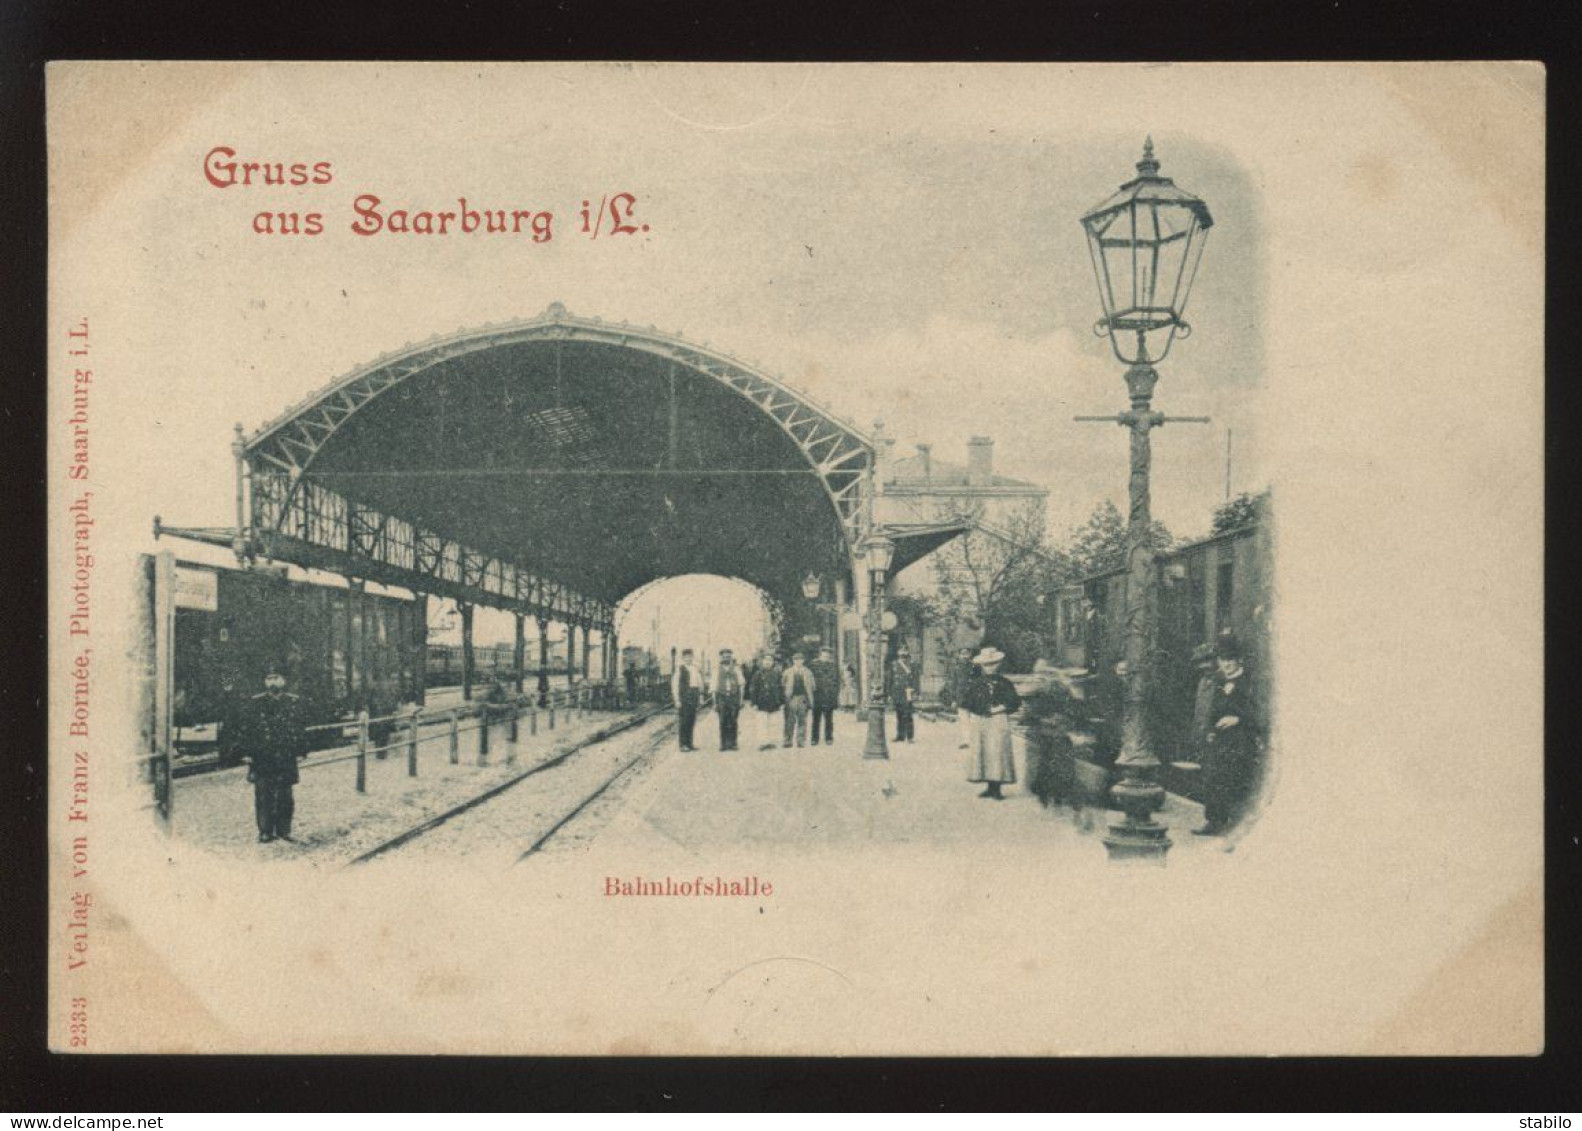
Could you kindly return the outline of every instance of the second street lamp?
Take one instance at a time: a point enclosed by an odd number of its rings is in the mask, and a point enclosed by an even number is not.
[[[1152,818],[1165,792],[1153,777],[1160,764],[1151,748],[1145,721],[1146,690],[1153,659],[1155,587],[1150,490],[1151,454],[1150,430],[1171,421],[1207,422],[1204,417],[1167,417],[1152,410],[1151,396],[1159,375],[1152,364],[1163,359],[1176,338],[1192,333],[1183,316],[1212,218],[1205,203],[1161,176],[1149,137],[1134,178],[1080,219],[1088,241],[1104,314],[1094,332],[1108,336],[1117,358],[1129,366],[1125,376],[1131,409],[1114,416],[1076,419],[1117,423],[1130,431],[1129,513],[1126,540],[1125,676],[1121,750],[1116,765],[1122,776],[1110,795],[1125,816],[1103,839],[1111,859],[1145,858],[1162,862],[1171,844],[1166,828]]]
[[[886,578],[893,559],[896,543],[876,531],[863,544],[864,557],[870,580],[869,636],[870,640],[868,732],[863,754],[865,759],[885,759],[889,758],[885,728],[885,686],[886,636],[884,624]]]

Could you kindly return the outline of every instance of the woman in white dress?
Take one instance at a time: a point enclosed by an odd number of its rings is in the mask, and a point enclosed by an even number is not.
[[[1021,706],[1021,699],[1014,686],[998,672],[1005,655],[993,647],[986,647],[972,659],[978,670],[968,683],[964,698],[964,706],[973,718],[973,740],[970,748],[969,781],[986,785],[978,797],[1003,801],[1002,785],[1016,782],[1010,718]]]

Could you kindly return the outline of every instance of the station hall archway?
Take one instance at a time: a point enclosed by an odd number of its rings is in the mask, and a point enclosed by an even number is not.
[[[852,596],[853,552],[863,536],[874,449],[869,438],[829,410],[759,369],[723,353],[656,330],[575,317],[556,303],[534,320],[456,333],[381,357],[309,397],[238,444],[238,524],[249,552],[605,631],[620,600],[658,578],[697,573],[739,578],[792,609],[809,575]]]

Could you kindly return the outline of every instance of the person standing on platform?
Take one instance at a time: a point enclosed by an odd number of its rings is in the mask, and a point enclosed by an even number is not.
[[[720,750],[724,752],[738,750],[738,722],[745,695],[745,684],[742,674],[735,664],[732,649],[722,649],[719,655],[719,662],[713,685],[713,699],[719,722]]]
[[[294,786],[300,779],[298,764],[309,752],[304,712],[298,696],[287,692],[283,665],[271,664],[265,673],[265,691],[248,700],[239,720],[237,747],[249,767],[246,780],[254,785],[256,819],[259,843],[268,843],[278,839],[292,841],[291,831],[294,814]]]
[[[959,749],[970,749],[974,736],[973,714],[965,708],[965,693],[977,670],[972,661],[972,649],[961,648],[951,665],[946,686],[946,697],[956,716]]]
[[[626,705],[630,706],[635,704],[637,700],[637,692],[638,672],[635,663],[629,661],[624,670],[624,675],[626,694]]]
[[[857,705],[858,678],[854,665],[847,664],[845,668],[840,686],[840,706],[844,709],[854,710]]]
[[[689,752],[694,750],[694,733],[696,720],[704,688],[704,679],[693,662],[694,652],[690,649],[684,649],[672,677],[672,697],[678,712],[679,747],[682,751]]]
[[[979,797],[1003,801],[1002,785],[1016,782],[1010,718],[1023,704],[1012,683],[998,672],[1005,655],[993,647],[986,647],[972,659],[979,671],[966,688],[964,705],[976,720],[976,742],[971,754],[969,781],[986,785]]]
[[[808,718],[817,689],[816,678],[804,662],[804,654],[799,651],[793,653],[791,666],[785,670],[782,681],[785,699],[783,747],[791,747],[794,735],[796,747],[803,747],[806,743]]]
[[[890,698],[895,711],[897,732],[894,741],[911,743],[915,742],[914,710],[920,684],[918,670],[913,666],[908,647],[903,645],[898,649],[894,662],[890,665],[889,682]]]
[[[822,732],[824,745],[833,744],[833,717],[840,700],[840,689],[841,683],[839,670],[833,658],[833,651],[828,647],[822,647],[816,660],[807,666],[814,679],[814,690],[812,702],[812,717],[811,742],[815,745],[819,744]]]
[[[1241,818],[1256,772],[1258,736],[1250,676],[1243,665],[1244,656],[1236,637],[1228,631],[1222,632],[1216,646],[1218,677],[1209,711],[1210,727],[1204,748],[1203,785],[1206,825],[1193,831],[1195,835],[1218,836],[1228,832]]]
[[[752,702],[755,724],[754,728],[759,750],[769,750],[775,746],[776,725],[785,702],[781,670],[771,654],[764,653],[750,677],[747,690],[748,699]]]

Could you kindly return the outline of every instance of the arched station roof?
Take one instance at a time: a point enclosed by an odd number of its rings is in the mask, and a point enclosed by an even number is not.
[[[658,330],[573,316],[557,302],[535,319],[457,332],[377,359],[313,394],[245,440],[240,449],[250,471],[253,527],[291,542],[380,557],[420,569],[424,545],[453,544],[559,584],[609,606],[655,578],[691,572],[737,577],[776,595],[792,594],[805,573],[845,572],[863,522],[862,497],[874,451],[870,438],[826,408],[753,365]],[[406,531],[416,550],[391,549]]]

